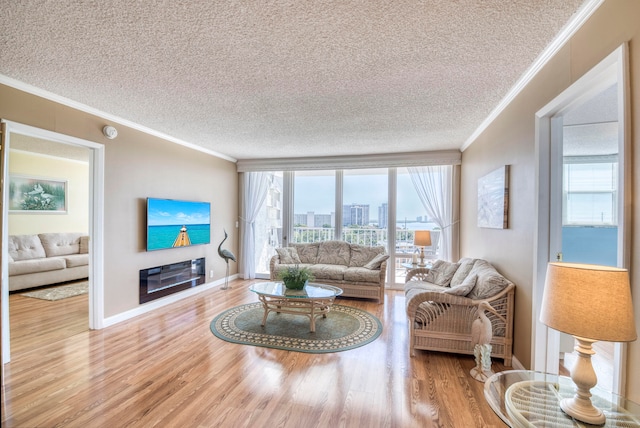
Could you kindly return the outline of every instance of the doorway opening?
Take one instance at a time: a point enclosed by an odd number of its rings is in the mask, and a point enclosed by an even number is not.
[[[11,352],[13,358],[61,339],[89,330],[88,313],[88,256],[89,202],[89,161],[90,149],[36,138],[14,132],[11,136],[11,148],[8,154],[8,170],[10,177],[8,229],[9,237],[9,255],[13,258],[9,262],[9,308],[10,314]],[[40,251],[26,252],[21,250],[28,244]]]
[[[630,204],[629,198],[630,170],[627,160],[629,152],[628,108],[627,45],[622,45],[536,114],[537,182],[538,194],[536,246],[533,285],[533,370],[559,374],[561,362],[566,366],[572,365],[573,338],[548,328],[539,321],[540,310],[547,265],[551,261],[564,261],[629,267],[629,238]],[[621,344],[599,343],[594,363],[599,383],[606,389],[619,394],[624,387],[625,347]]]
[[[88,166],[86,174],[88,195],[84,195],[87,206],[85,222],[88,236],[91,238],[86,243],[89,261],[88,268],[88,303],[84,307],[88,314],[85,324],[90,329],[102,328],[103,324],[103,224],[104,146],[85,140],[13,122],[3,120],[4,130],[3,136],[2,167],[3,184],[2,189],[3,204],[2,217],[2,356],[3,365],[11,360],[11,309],[9,303],[9,270],[8,263],[10,227],[10,193],[11,179],[9,161],[12,143],[20,150],[31,144],[32,148],[37,146],[65,151],[67,158],[73,152],[79,153],[84,152]],[[66,204],[69,204],[69,193],[74,189],[64,188]],[[17,222],[12,230],[19,231]]]

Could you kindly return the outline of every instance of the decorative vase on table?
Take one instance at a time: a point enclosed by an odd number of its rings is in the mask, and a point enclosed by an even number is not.
[[[309,281],[313,281],[314,277],[309,268],[296,266],[288,267],[281,271],[278,276],[283,282],[286,288],[289,289],[301,290]]]

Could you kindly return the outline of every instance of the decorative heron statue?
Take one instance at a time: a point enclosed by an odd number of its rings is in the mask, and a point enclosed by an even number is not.
[[[229,270],[229,260],[236,262],[236,258],[234,254],[230,251],[226,249],[221,249],[222,245],[228,237],[226,230],[224,230],[224,238],[219,245],[218,249],[218,253],[220,257],[224,259],[226,263],[226,270],[225,281],[224,285],[221,289],[225,290],[229,288],[228,284]]]
[[[488,302],[483,301],[478,304],[477,311],[478,318],[473,321],[471,329],[471,340],[474,345],[474,354],[476,363],[475,367],[471,369],[470,373],[473,378],[479,381],[483,382],[493,374],[491,367],[491,354],[492,346],[490,343],[492,339],[492,323],[485,313],[485,310],[490,312],[497,316],[502,322],[506,321]]]

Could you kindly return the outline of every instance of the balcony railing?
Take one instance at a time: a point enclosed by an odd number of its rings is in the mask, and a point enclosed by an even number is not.
[[[387,246],[388,238],[387,229],[373,228],[344,228],[340,239],[350,243],[368,246]],[[294,227],[294,236],[293,243],[307,243],[327,241],[335,239],[335,228],[329,227]],[[415,231],[399,229],[396,233],[395,254],[411,254],[418,248],[413,244]],[[434,243],[433,253],[438,244]]]

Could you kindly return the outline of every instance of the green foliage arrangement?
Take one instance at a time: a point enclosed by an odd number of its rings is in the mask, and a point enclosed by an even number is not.
[[[298,290],[303,289],[307,281],[313,281],[315,278],[311,271],[306,267],[300,267],[296,265],[292,267],[288,267],[278,273],[278,278],[282,280],[286,288],[291,289],[296,289]]]

